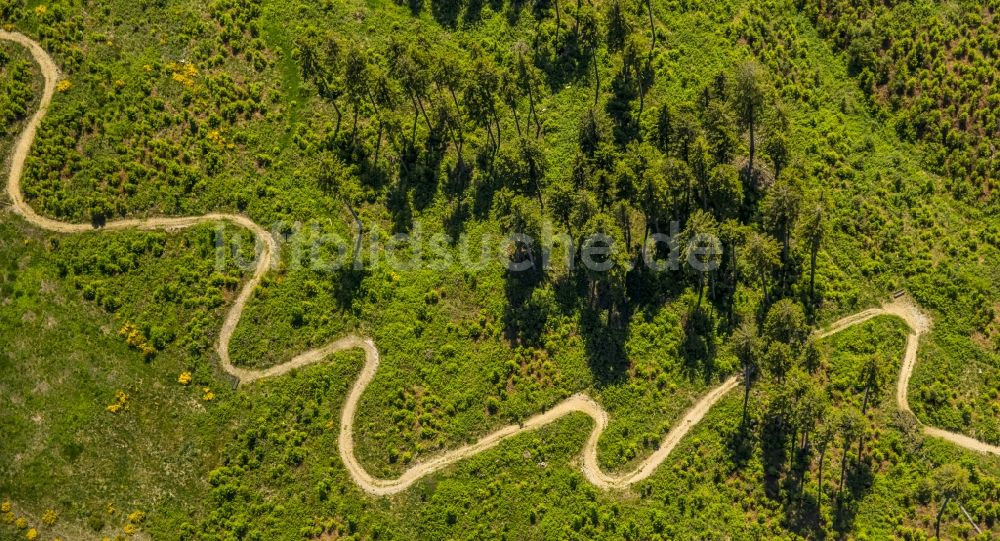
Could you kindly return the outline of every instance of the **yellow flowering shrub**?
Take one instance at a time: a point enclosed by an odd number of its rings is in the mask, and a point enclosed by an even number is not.
[[[214,394],[209,387],[205,387],[201,390],[203,390],[203,400],[207,401],[211,401],[214,400],[215,396]]]
[[[141,352],[146,360],[151,359],[158,351],[148,342],[143,334],[134,324],[126,322],[119,331],[119,335],[125,338],[127,344],[134,349]]]
[[[7,524],[12,524],[15,520],[15,516],[13,512],[9,511],[3,514],[2,521]]]
[[[128,515],[128,521],[133,524],[139,524],[145,521],[146,516],[144,512],[140,510],[136,510]]]
[[[56,86],[56,90],[60,92],[65,92],[72,88],[72,82],[67,79],[63,79],[58,82]]]
[[[108,515],[112,515],[115,514],[116,510],[113,504],[109,502],[106,506],[106,511]]]
[[[38,533],[36,529],[34,528],[30,528],[26,533],[26,539],[30,541],[35,541],[38,537]]]
[[[0,504],[0,512],[7,513],[11,511],[12,509],[12,505],[10,501],[5,501],[1,503]]]
[[[228,149],[234,149],[236,148],[235,144],[227,142],[227,141],[220,131],[216,130],[211,130],[213,131],[208,132],[207,137],[210,141],[219,146]]]
[[[51,526],[55,524],[59,515],[53,510],[49,508],[42,516],[42,522],[46,525]]]
[[[134,524],[128,523],[123,528],[125,535],[129,536],[133,535],[137,533],[138,529]]]
[[[178,379],[178,383],[185,386],[190,384],[193,378],[191,373],[187,371],[180,373]]]
[[[28,527],[28,522],[26,518],[22,517],[18,517],[15,522],[15,526],[19,529],[23,529]]]
[[[129,395],[121,390],[117,390],[115,400],[116,401],[106,407],[107,411],[114,413],[118,413],[122,411],[127,411],[129,406],[128,405]],[[113,513],[113,511],[109,511],[109,513]]]
[[[198,74],[198,70],[193,64],[187,63],[175,63],[168,64],[168,68],[172,73],[172,80],[179,83],[191,89],[194,85],[194,80]]]
[[[40,17],[46,14],[47,12],[47,6],[43,5],[39,5],[34,10],[36,15]]]

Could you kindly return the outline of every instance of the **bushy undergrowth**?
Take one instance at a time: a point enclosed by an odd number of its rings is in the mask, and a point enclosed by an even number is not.
[[[963,485],[959,500],[981,528],[999,529],[997,463],[921,435],[912,418],[896,413],[893,399],[905,332],[903,324],[884,317],[818,343],[807,339],[811,326],[868,307],[903,287],[934,317],[934,330],[923,338],[909,401],[920,421],[997,443],[1000,324],[996,311],[1000,225],[990,210],[993,171],[979,159],[993,127],[988,107],[967,112],[990,55],[967,44],[958,83],[935,68],[934,49],[957,58],[964,45],[913,34],[908,8],[805,6],[782,1],[694,6],[686,2],[533,3],[209,2],[24,5],[0,0],[0,21],[40,39],[66,73],[28,162],[25,195],[41,214],[97,224],[127,215],[240,211],[286,240],[305,229],[350,239],[356,213],[368,244],[398,232],[478,237],[512,231],[610,234],[622,240],[617,263],[639,262],[644,238],[678,220],[683,235],[717,234],[725,255],[716,271],[655,273],[645,266],[600,275],[558,263],[549,272],[508,273],[502,259],[480,268],[402,269],[365,258],[367,269],[317,270],[290,249],[255,291],[232,341],[237,365],[266,368],[350,332],[373,336],[383,359],[378,374],[361,401],[354,435],[359,460],[375,476],[394,476],[421,460],[541,411],[575,392],[588,392],[610,412],[611,424],[597,447],[602,468],[624,470],[652,452],[681,413],[724,376],[749,375],[747,402],[737,391],[717,405],[652,477],[624,494],[600,492],[573,465],[591,425],[577,415],[466,460],[389,500],[369,499],[352,483],[337,454],[340,406],[362,362],[357,352],[233,392],[217,367],[213,346],[225,311],[246,276],[216,241],[240,238],[245,261],[254,245],[243,231],[206,225],[179,232],[98,232],[75,236],[41,235],[10,215],[0,226],[3,393],[0,498],[9,496],[39,517],[50,506],[62,517],[45,535],[78,525],[97,538],[142,528],[155,538],[207,539],[418,538],[665,539],[695,537],[928,537],[948,486]],[[0,107],[5,149],[39,88],[21,51],[0,47]],[[972,19],[922,7],[942,16],[936,27],[974,42]],[[946,536],[968,535],[964,515],[952,504],[942,517]],[[928,132],[928,94],[955,104]],[[534,247],[516,246],[502,256],[516,263],[540,256]],[[131,521],[124,509],[144,511],[143,521]],[[26,534],[4,524],[0,536]],[[441,248],[457,262],[458,244]],[[899,75],[905,64],[919,84]]]

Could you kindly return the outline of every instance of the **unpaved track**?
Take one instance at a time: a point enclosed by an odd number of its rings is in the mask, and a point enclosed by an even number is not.
[[[371,339],[350,335],[322,347],[305,352],[286,362],[264,370],[253,370],[232,366],[229,353],[229,343],[250,296],[266,272],[274,266],[278,249],[275,240],[268,232],[245,216],[230,214],[214,213],[201,216],[118,220],[106,223],[100,230],[143,229],[147,230],[178,229],[208,222],[228,222],[249,229],[257,237],[259,254],[254,274],[244,285],[225,318],[216,347],[223,369],[244,383],[285,374],[293,369],[323,361],[336,352],[358,348],[365,352],[364,367],[352,387],[343,407],[338,443],[341,458],[352,478],[365,491],[374,495],[389,495],[404,491],[419,479],[466,458],[496,446],[504,440],[549,424],[567,415],[581,413],[590,417],[595,423],[582,452],[582,471],[589,481],[605,490],[625,488],[650,476],[694,425],[698,423],[712,406],[740,383],[736,377],[731,377],[699,400],[666,435],[656,451],[645,459],[632,471],[615,474],[604,473],[598,463],[597,444],[609,421],[608,413],[586,394],[575,394],[543,413],[534,416],[517,425],[506,426],[469,445],[435,456],[408,469],[398,479],[381,479],[371,476],[356,459],[354,452],[353,423],[358,405],[365,390],[376,374],[379,363],[379,352]],[[51,58],[36,42],[23,35],[0,30],[0,39],[17,43],[28,49],[42,70],[45,85],[38,109],[25,126],[14,147],[7,187],[14,209],[29,222],[43,229],[61,233],[74,233],[95,230],[92,225],[63,223],[38,215],[24,200],[20,185],[24,166],[39,125],[51,102],[59,72]],[[879,315],[890,314],[902,316],[915,332],[909,337],[898,397],[901,408],[907,411],[905,386],[915,362],[917,335],[926,329],[927,324],[917,310],[894,304],[845,318],[817,335],[826,336]],[[969,449],[1000,454],[998,448],[963,436],[925,427],[925,433],[947,439]]]
[[[906,343],[903,361],[897,381],[896,400],[899,409],[912,415],[908,402],[908,392],[909,382],[916,363],[920,336],[929,331],[931,323],[929,317],[922,313],[909,299],[901,298],[880,308],[870,309],[838,320],[825,329],[815,333],[818,338],[826,337],[879,316],[890,315],[901,318],[910,328]],[[923,434],[947,440],[962,447],[985,454],[1000,455],[1000,447],[982,442],[973,438],[922,424]]]

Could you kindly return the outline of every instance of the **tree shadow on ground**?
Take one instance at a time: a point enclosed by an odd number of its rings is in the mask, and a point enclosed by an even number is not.
[[[376,191],[380,191],[390,183],[391,176],[388,168],[384,161],[380,160],[380,164],[369,161],[365,162],[365,166],[360,173],[359,177],[363,185],[367,186]]]
[[[793,453],[793,462],[784,482],[784,491],[787,496],[784,507],[786,527],[791,530],[809,539],[818,539],[825,537],[825,531],[820,522],[820,516],[815,493],[805,493],[805,477],[810,467],[812,460],[812,453],[808,446],[805,450],[797,447]]]
[[[632,101],[639,97],[633,81],[627,80],[621,71],[611,81],[612,97],[606,102],[605,111],[612,120],[614,128],[613,132],[616,143],[623,145],[632,140],[638,135],[639,125],[633,112]]]
[[[368,276],[369,272],[363,269],[355,269],[351,261],[347,261],[342,268],[335,270],[332,274],[331,281],[333,289],[333,296],[338,308],[344,311],[355,311],[354,302],[360,296],[364,279]]]
[[[671,301],[676,299],[685,291],[686,283],[682,280],[678,280],[675,271],[664,271],[660,272],[647,268],[644,264],[640,263],[627,273],[625,285],[630,305],[637,311],[641,309],[659,308]],[[658,251],[655,258],[667,257]]]
[[[820,515],[815,493],[798,493],[796,497],[785,503],[785,524],[788,529],[808,539],[822,539],[826,537],[826,531],[821,522],[822,518]]]
[[[559,40],[552,34],[538,32],[532,44],[534,52],[535,66],[545,74],[545,81],[550,92],[557,92],[568,84],[578,82],[585,86],[592,87],[594,83],[592,75],[594,56],[593,51],[589,49],[584,50],[580,37],[572,28],[563,28],[559,33]]]
[[[469,201],[466,197],[461,197],[452,203],[443,220],[444,229],[449,238],[450,243],[454,246],[459,242],[461,234],[465,231],[465,226],[466,222],[471,216],[471,206]],[[470,252],[473,248],[469,246]]]
[[[424,0],[397,0],[397,3],[402,6],[408,7],[410,11],[412,16],[417,16],[423,11]]]
[[[461,0],[431,0],[431,13],[436,22],[442,26],[451,29],[455,29],[458,21],[462,6]]]
[[[480,21],[482,9],[485,4],[483,0],[468,0],[465,7],[465,10],[462,16],[463,23],[468,25]]]
[[[533,294],[542,281],[542,274],[535,267],[522,271],[514,271],[508,270],[505,274],[505,292],[507,303],[503,316],[503,327],[506,338],[513,344],[531,347],[540,347],[545,326],[548,319],[551,306],[543,300],[536,298]]]
[[[453,166],[448,168],[446,179],[442,187],[444,194],[450,196],[459,196],[463,194],[468,187],[472,177],[473,170],[473,165],[462,159],[457,159]]]
[[[717,352],[717,345],[714,330],[714,317],[703,307],[695,306],[682,318],[683,342],[680,349],[682,360],[682,371],[690,380],[700,379],[707,383],[712,381],[716,371],[715,363]]]
[[[856,518],[860,503],[871,489],[874,482],[874,473],[870,461],[866,460],[859,463],[855,462],[852,466],[848,467],[845,485],[846,490],[841,492],[835,508],[833,528],[843,537],[854,531]]]
[[[500,186],[494,177],[493,166],[494,157],[490,149],[482,148],[476,154],[475,166],[476,170],[471,182],[474,200],[473,209],[473,216],[477,219],[486,219],[492,210],[494,194]]]
[[[628,332],[629,319],[626,314],[621,317],[613,317],[614,310],[587,307],[581,310],[580,321],[581,332],[584,338],[585,350],[589,367],[599,385],[606,385],[622,381],[626,376],[629,363],[625,350],[625,342]]]
[[[509,0],[505,13],[508,25],[515,28],[520,20],[520,18],[524,7],[525,1],[523,0]]]
[[[442,162],[444,157],[444,150],[443,141],[433,132],[426,141],[422,151],[410,144],[406,144],[400,154],[398,176],[400,184],[413,193],[410,198],[417,210],[422,210],[429,206],[437,194]]]
[[[764,486],[766,496],[773,500],[779,500],[781,496],[781,478],[784,473],[787,460],[787,441],[789,436],[782,412],[778,411],[767,411],[764,416],[761,428],[762,461],[764,470]]]
[[[729,461],[733,466],[733,470],[738,470],[747,466],[752,458],[759,441],[754,436],[756,422],[753,416],[750,416],[745,427],[738,426],[733,430],[729,431],[723,435],[724,444]]]
[[[585,280],[576,273],[566,273],[553,278],[549,281],[555,294],[556,305],[560,311],[560,315],[567,316],[576,313],[580,306],[581,292],[585,290]]]
[[[849,498],[842,497],[837,499],[834,505],[833,525],[833,529],[839,533],[841,538],[846,538],[847,535],[854,530],[854,526],[857,514],[859,510],[859,501]]]
[[[401,181],[397,181],[390,189],[388,194],[386,206],[389,211],[392,218],[393,228],[393,232],[404,232],[409,231],[412,226],[413,220],[413,210],[410,201],[409,191]]]

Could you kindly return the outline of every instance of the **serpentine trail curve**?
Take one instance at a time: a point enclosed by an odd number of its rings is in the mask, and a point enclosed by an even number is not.
[[[903,361],[897,381],[896,398],[897,406],[900,410],[913,415],[908,403],[908,392],[909,382],[916,363],[920,336],[930,330],[931,320],[907,299],[901,298],[880,308],[869,309],[846,317],[815,333],[817,338],[827,337],[855,325],[863,323],[875,317],[886,315],[895,316],[903,320],[911,330],[907,337]],[[985,454],[1000,455],[1000,447],[986,443],[964,435],[951,432],[931,426],[921,424],[924,434],[946,440],[964,448]]]
[[[230,339],[243,313],[246,302],[265,274],[275,266],[278,250],[277,242],[268,232],[244,215],[212,213],[200,216],[117,220],[105,223],[100,230],[140,229],[145,230],[174,230],[208,222],[227,222],[249,229],[257,239],[260,252],[253,275],[243,286],[225,318],[215,347],[223,369],[243,383],[282,375],[293,369],[320,362],[336,352],[358,348],[363,350],[365,357],[363,369],[351,388],[342,410],[338,444],[340,456],[352,479],[367,493],[382,496],[402,492],[418,480],[461,460],[496,446],[501,442],[524,432],[534,430],[573,413],[581,413],[593,418],[594,425],[582,451],[582,470],[586,478],[595,485],[606,490],[625,488],[652,475],[691,428],[700,422],[709,409],[740,383],[736,377],[731,377],[702,397],[666,435],[656,450],[631,471],[620,473],[607,473],[601,470],[597,457],[597,444],[609,421],[608,413],[595,401],[585,394],[576,394],[517,425],[506,426],[468,445],[435,456],[413,466],[396,479],[382,479],[371,476],[357,460],[354,453],[353,424],[357,408],[364,391],[376,374],[379,363],[379,353],[372,339],[353,335],[346,336],[325,346],[301,353],[289,361],[263,370],[254,370],[233,366],[229,353]],[[92,225],[60,222],[37,214],[24,199],[21,187],[24,166],[38,128],[50,105],[59,76],[59,70],[51,58],[37,42],[19,33],[0,30],[0,40],[14,42],[28,49],[44,76],[44,90],[37,110],[28,121],[13,148],[7,190],[15,211],[39,228],[60,233],[75,233],[96,230]],[[879,315],[890,314],[902,317],[914,331],[909,337],[897,397],[901,409],[909,411],[906,400],[906,386],[916,358],[917,336],[927,328],[926,319],[917,312],[897,303],[844,318],[818,334],[820,338]],[[960,435],[925,426],[924,433],[946,439],[966,448],[1000,455],[1000,448]]]

